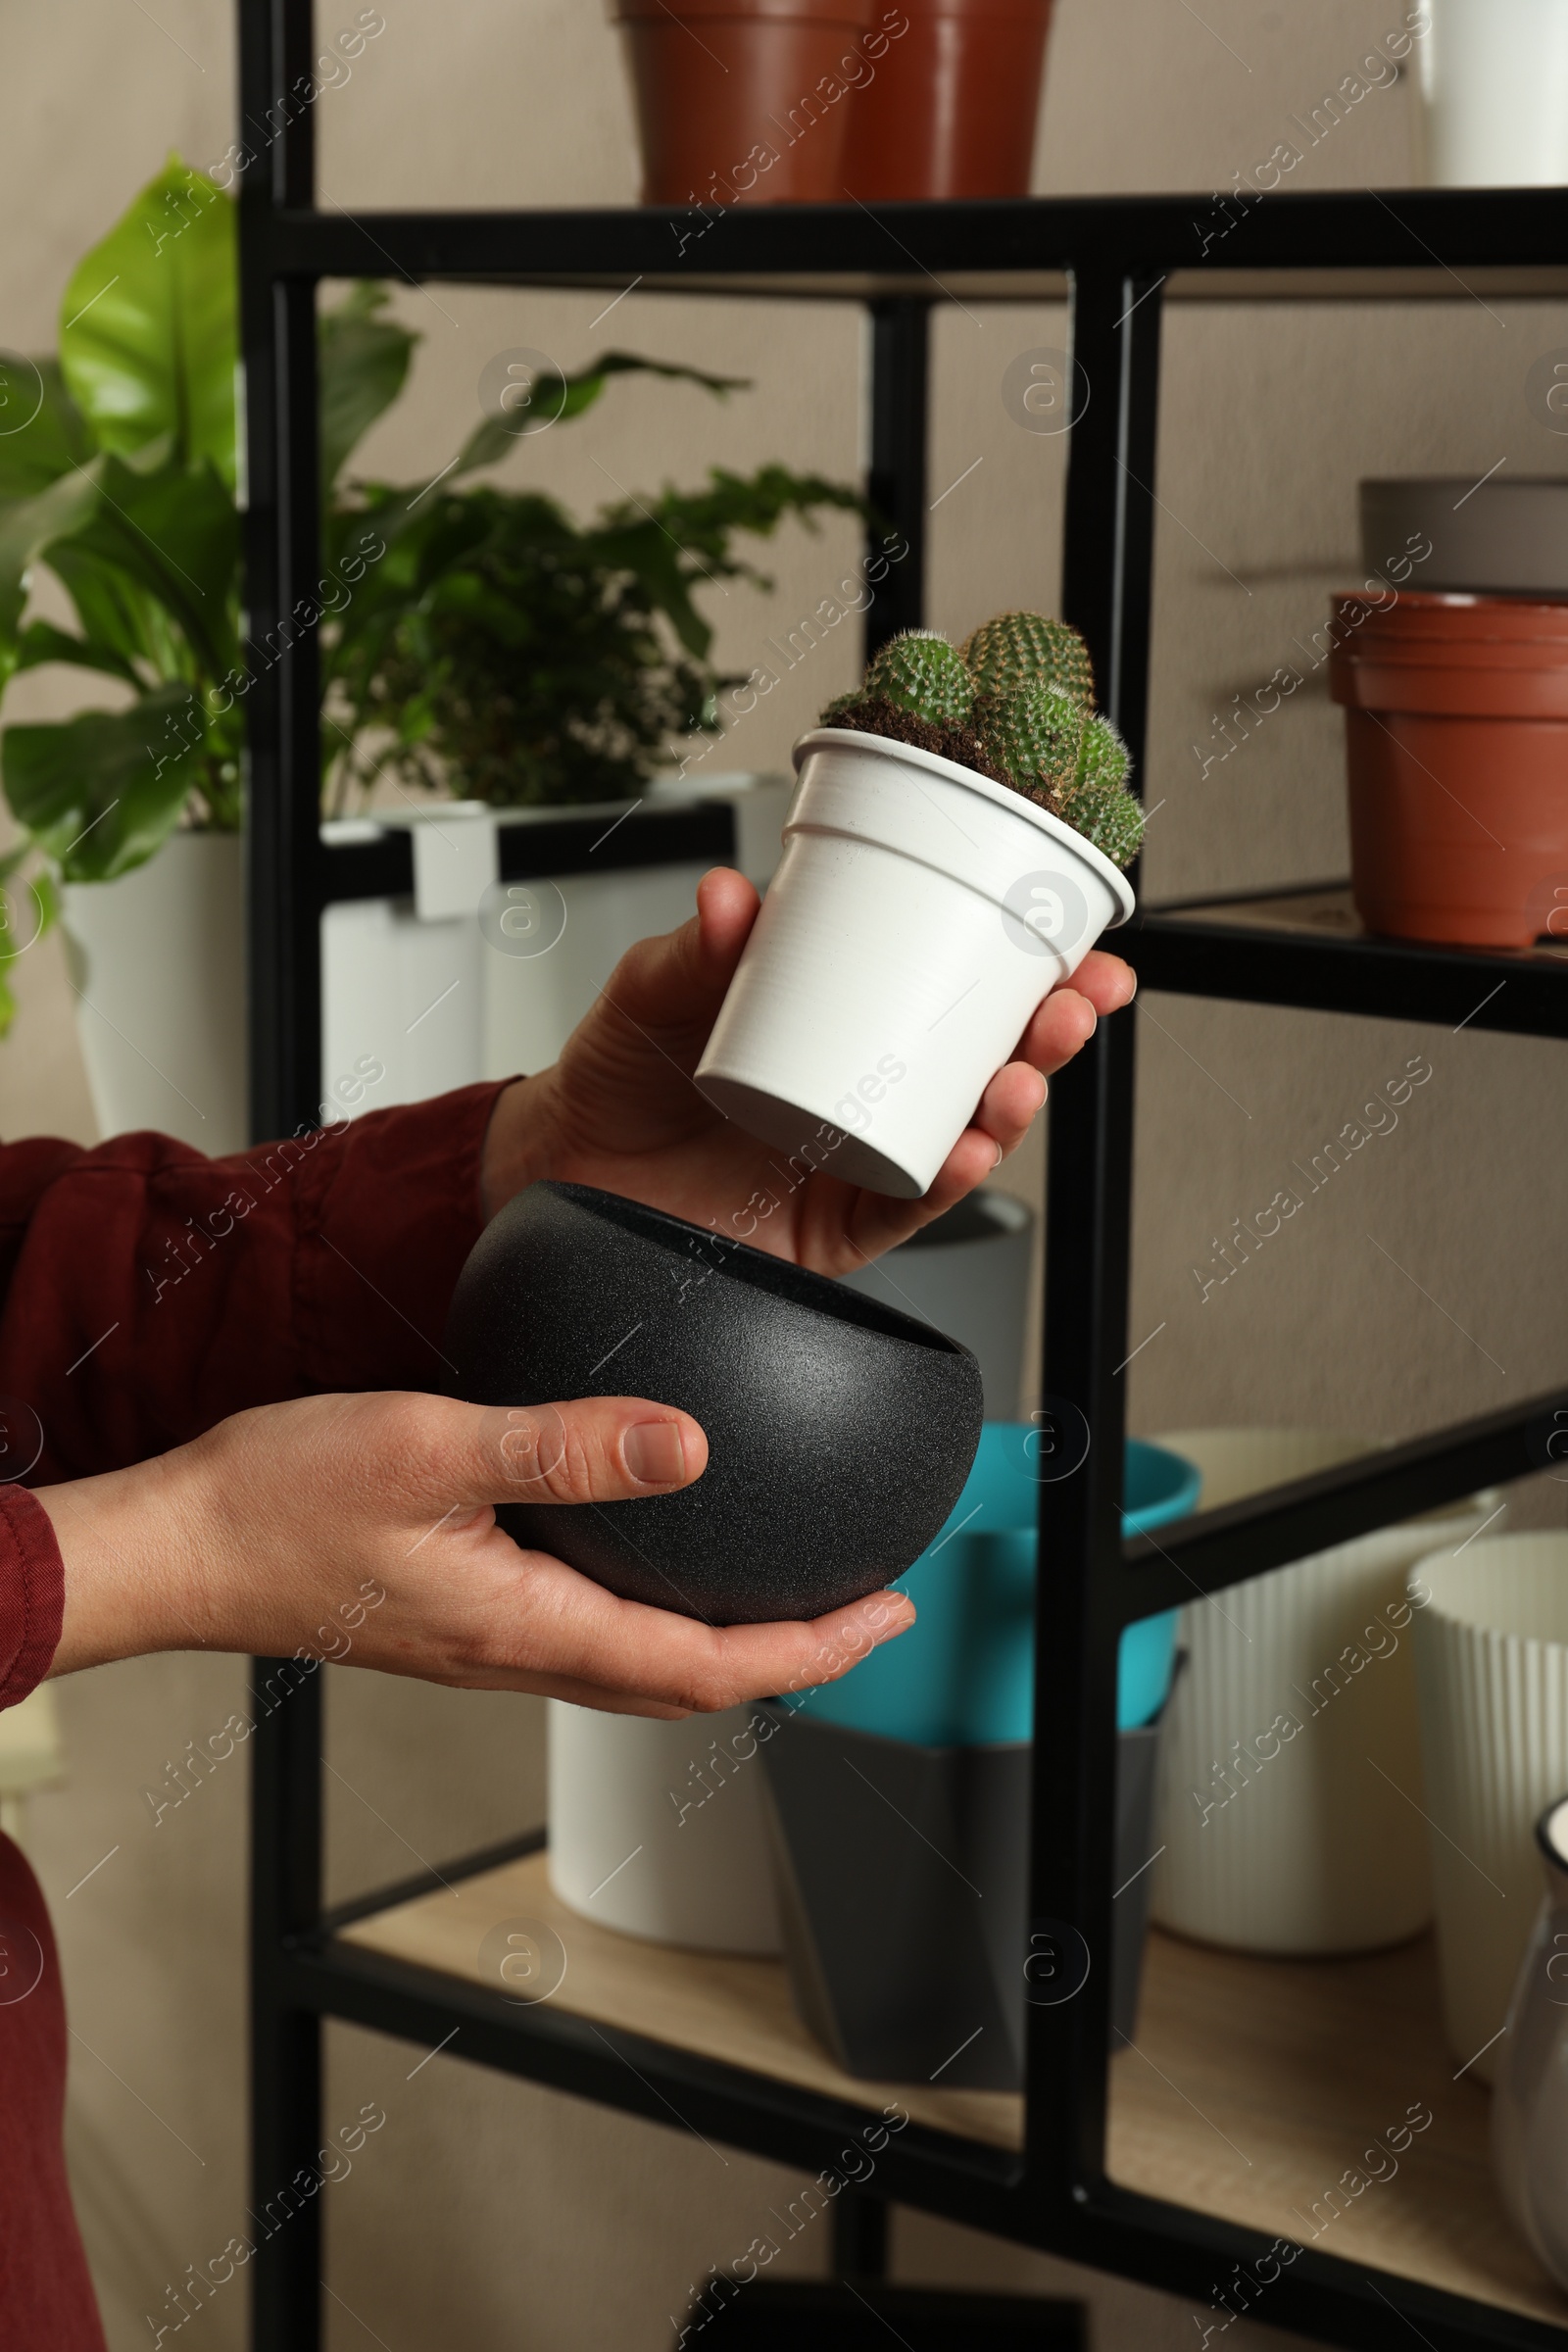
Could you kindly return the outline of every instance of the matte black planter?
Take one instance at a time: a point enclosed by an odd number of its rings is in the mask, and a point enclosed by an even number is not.
[[[486,1228],[460,1277],[445,1339],[455,1393],[475,1402],[524,1406],[604,1394],[645,1397],[689,1411],[707,1432],[710,1461],[702,1479],[677,1494],[601,1506],[506,1503],[498,1517],[519,1543],[550,1551],[619,1594],[719,1624],[813,1617],[887,1585],[910,1565],[942,1526],[965,1481],[979,1444],[983,1382],[974,1356],[934,1329],[835,1283],[677,1218],[594,1189],[541,1182],[520,1193]]]
[[[763,1747],[787,1963],[798,2013],[847,2072],[859,2077],[999,2090],[1022,2088],[1027,1960],[1029,1742],[938,1749],[846,1730],[772,1701],[766,1708],[779,1727]],[[1158,1743],[1158,1722],[1117,1736],[1116,1901],[1110,1965],[1112,2044],[1134,2036],[1148,1907],[1149,1860]]]

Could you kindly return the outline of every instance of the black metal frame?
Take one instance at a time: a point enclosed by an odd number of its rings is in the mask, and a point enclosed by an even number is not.
[[[241,115],[247,135],[275,132],[242,179],[240,213],[249,449],[250,808],[248,840],[254,1131],[269,1136],[314,1120],[318,1097],[318,913],[332,900],[399,886],[405,849],[323,852],[317,829],[318,662],[308,630],[277,652],[279,625],[314,578],[318,525],[314,296],[322,276],[386,274],[491,282],[832,296],[869,304],[872,325],[871,493],[911,548],[866,617],[872,642],[921,616],[929,312],[938,299],[1071,290],[1073,351],[1090,394],[1069,450],[1062,604],[1089,641],[1107,701],[1141,767],[1147,710],[1160,321],[1165,301],[1364,294],[1455,300],[1476,272],[1505,292],[1568,292],[1568,201],[1562,193],[1272,196],[1223,226],[1206,201],[1179,198],[735,211],[348,215],[314,210],[313,118],[284,95],[310,63],[312,0],[240,0]],[[1526,1433],[1568,1399],[1568,1390],[1192,1521],[1154,1546],[1118,1538],[1136,1030],[1110,1021],[1056,1083],[1051,1131],[1045,1390],[1079,1404],[1096,1435],[1081,1474],[1042,1488],[1042,1541],[1055,1565],[1040,1609],[1033,1919],[1108,1950],[1115,1656],[1120,1627],[1136,1617],[1534,1468]],[[320,1692],[314,1680],[261,1720],[253,1741],[253,2202],[259,2212],[318,2147],[320,2020],[334,2016],[432,2046],[460,2028],[455,2054],[665,2123],[672,2104],[704,2132],[814,2172],[864,2120],[860,2109],[541,2006],[533,2009],[333,1940],[348,1915],[320,1907]],[[1255,2231],[1117,2188],[1103,2174],[1107,1970],[1094,1970],[1078,1999],[1030,2011],[1026,2152],[1022,2157],[918,2126],[899,2133],[879,2160],[877,2194],[1189,2294],[1203,2307],[1224,2268],[1264,2250]],[[1166,991],[1568,1036],[1568,971],[1550,958],[1311,938],[1154,908],[1123,939],[1146,981]],[[1307,2251],[1272,2289],[1270,2323],[1359,2347],[1386,2342],[1391,2304],[1437,2352],[1483,2344],[1561,2351],[1561,2330]],[[313,2201],[257,2250],[254,2339],[263,2352],[311,2352],[319,2339],[320,2223]],[[879,2265],[883,2222],[874,2196],[844,2227],[840,2258],[862,2275]],[[699,811],[691,847],[622,826],[627,861],[723,851]],[[568,870],[581,846],[532,831],[509,853],[522,871]],[[409,1893],[398,1886],[352,1907],[359,1917]],[[443,1867],[448,1880],[497,1860],[489,1853]]]

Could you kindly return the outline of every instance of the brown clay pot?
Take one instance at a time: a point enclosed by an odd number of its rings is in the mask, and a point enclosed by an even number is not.
[[[861,201],[1022,196],[1028,193],[1052,0],[899,0],[897,15],[907,22],[851,97],[846,184]]]
[[[900,15],[879,0],[610,0],[628,55],[636,100],[646,203],[722,208],[735,203],[842,201],[851,91],[856,81],[875,69],[865,51],[886,42],[879,18]]]
[[[1361,594],[1336,598],[1330,672],[1332,694],[1346,709],[1353,896],[1368,929],[1397,937],[1463,945],[1525,948],[1541,936],[1568,936],[1568,602],[1406,591],[1381,607]]]

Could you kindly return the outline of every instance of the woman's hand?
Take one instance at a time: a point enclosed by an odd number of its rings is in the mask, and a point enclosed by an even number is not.
[[[724,1119],[698,1091],[692,1077],[759,909],[758,893],[738,872],[715,868],[699,885],[697,916],[672,935],[643,942],[628,953],[552,1069],[513,1087],[499,1101],[486,1148],[482,1182],[490,1214],[523,1185],[543,1177],[594,1185],[726,1232],[741,1218],[752,1245],[832,1276],[854,1270],[960,1200],[1018,1146],[1046,1099],[1046,1079],[1087,1044],[1098,1018],[1129,1003],[1137,983],[1125,962],[1096,950],[1041,1005],[1019,1044],[1016,1058],[997,1073],[929,1193],[917,1201],[896,1200],[819,1171],[791,1190],[778,1172],[779,1153]]]
[[[459,1687],[534,1691],[612,1711],[673,1717],[832,1680],[913,1620],[913,1606],[898,1592],[879,1593],[814,1622],[718,1628],[618,1598],[546,1553],[521,1549],[497,1526],[493,1504],[529,1499],[591,1505],[672,1492],[701,1477],[709,1455],[702,1428],[682,1411],[637,1399],[603,1396],[530,1410],[479,1407],[423,1395],[323,1396],[243,1412],[176,1450],[123,1471],[37,1491],[58,1537],[66,1571],[64,1628],[52,1674],[161,1649],[212,1649],[347,1662]]]

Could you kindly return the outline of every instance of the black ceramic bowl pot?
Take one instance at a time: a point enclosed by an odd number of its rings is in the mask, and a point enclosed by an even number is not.
[[[460,1277],[444,1341],[455,1393],[476,1403],[526,1406],[598,1395],[640,1396],[685,1409],[704,1426],[710,1453],[706,1474],[681,1492],[599,1506],[505,1502],[498,1518],[519,1544],[551,1552],[620,1595],[719,1624],[811,1618],[887,1585],[912,1563],[949,1515],[976,1455],[982,1417],[982,1380],[974,1355],[931,1327],[824,1278],[629,1200],[589,1188],[547,1182],[525,1189],[488,1225]]]

